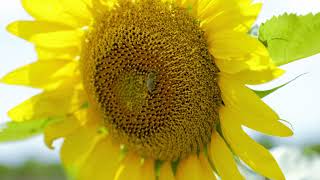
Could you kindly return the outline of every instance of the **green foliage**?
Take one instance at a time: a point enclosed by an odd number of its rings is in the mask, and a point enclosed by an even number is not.
[[[308,155],[314,155],[315,154],[320,155],[320,144],[315,145],[311,146],[305,148],[304,151],[305,154]]]
[[[252,90],[261,98],[263,98],[279,89],[285,86],[294,81],[303,75],[305,74],[302,74],[298,76],[286,83],[277,87],[273,88],[269,90],[260,91],[256,90]]]
[[[259,30],[259,39],[269,50],[270,54],[276,65],[280,66],[306,57],[314,55],[320,52],[320,13],[314,15],[310,14],[302,16],[300,16],[293,14],[285,14],[278,17],[274,17],[266,22],[267,23],[262,24]]]
[[[24,164],[20,166],[16,167],[12,167],[1,165],[0,166],[0,179],[3,180],[65,180],[67,179],[61,166],[57,164],[43,164],[33,161],[29,161]]]
[[[279,89],[285,86],[286,84],[279,86],[269,90],[261,91],[254,90],[255,93],[261,98],[263,98]]]
[[[266,149],[270,149],[276,146],[275,145],[273,142],[271,142],[273,141],[267,138],[262,138],[257,141],[259,141],[259,145],[260,144],[266,148]]]
[[[43,120],[33,120],[21,122],[9,122],[0,126],[0,142],[14,141],[21,140],[37,135],[43,132],[43,131],[47,124],[53,121],[52,119],[45,119]]]

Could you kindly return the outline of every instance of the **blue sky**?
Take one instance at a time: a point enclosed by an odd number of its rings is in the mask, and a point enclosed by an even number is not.
[[[264,99],[268,104],[280,114],[281,118],[289,121],[292,126],[295,133],[294,137],[277,140],[278,143],[301,145],[320,143],[320,135],[319,131],[320,123],[320,93],[320,54],[298,62],[283,66],[287,72],[283,77],[276,81],[256,88],[262,89],[278,85],[287,81],[299,75],[307,72],[308,73],[287,86],[281,89],[272,95]],[[20,4],[20,0],[7,0],[6,3],[2,3],[0,10],[0,48],[1,56],[0,77],[8,72],[20,66],[33,61],[36,59],[32,46],[28,43],[11,35],[5,31],[6,24],[14,20],[23,19],[31,19],[24,11]],[[26,158],[31,157],[47,161],[58,160],[58,150],[52,151],[47,149],[42,142],[42,137],[38,137],[22,142],[0,144],[0,163],[18,163]],[[257,21],[258,24],[275,15],[281,14],[285,12],[304,14],[311,12],[315,13],[320,12],[320,0],[270,0],[265,2],[262,12]],[[20,102],[37,93],[38,90],[23,87],[0,85],[0,122],[4,122],[8,120],[6,112]],[[253,136],[260,136],[256,132],[250,131]]]

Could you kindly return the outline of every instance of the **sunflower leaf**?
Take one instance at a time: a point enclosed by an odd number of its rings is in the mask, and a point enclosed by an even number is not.
[[[279,89],[285,86],[294,81],[300,77],[306,74],[305,72],[304,74],[302,74],[296,77],[288,82],[277,87],[273,88],[269,90],[260,91],[256,90],[252,90],[261,98],[263,98],[274,92]]]
[[[33,120],[21,122],[9,122],[5,124],[0,125],[0,142],[16,141],[21,140],[32,137],[39,134],[43,132],[44,128],[53,120],[51,119],[45,119],[43,120]]]
[[[271,56],[273,60],[277,66],[283,65],[300,59],[314,55],[320,52],[320,13],[315,15],[311,14],[300,16],[293,14],[286,14],[276,17],[274,17],[266,22],[260,26],[259,33],[259,39],[268,49]]]

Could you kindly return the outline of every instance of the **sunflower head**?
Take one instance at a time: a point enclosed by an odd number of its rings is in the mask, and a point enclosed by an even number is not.
[[[119,7],[99,17],[89,32],[84,44],[81,59],[85,87],[92,99],[92,103],[96,104],[103,117],[105,124],[112,132],[112,136],[140,154],[145,156],[163,160],[174,160],[203,149],[209,141],[212,132],[219,118],[218,111],[222,101],[217,80],[219,71],[214,62],[213,56],[209,53],[204,31],[200,27],[199,21],[191,16],[184,8],[178,7],[173,4],[167,4],[152,0],[145,0],[134,3],[126,1],[119,1]]]

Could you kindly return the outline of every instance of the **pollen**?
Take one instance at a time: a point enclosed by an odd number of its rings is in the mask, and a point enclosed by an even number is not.
[[[187,9],[179,8],[172,4],[150,0],[141,0],[136,2],[122,1],[112,10],[108,11],[97,18],[93,26],[88,32],[82,48],[81,63],[83,80],[91,104],[98,108],[103,118],[103,123],[109,130],[110,134],[114,140],[122,143],[130,149],[145,157],[150,157],[161,160],[174,160],[182,158],[191,153],[196,153],[208,144],[211,134],[219,120],[218,110],[222,104],[220,90],[217,83],[219,70],[214,62],[214,58],[209,52],[205,34],[200,28],[200,22],[191,16]]]

